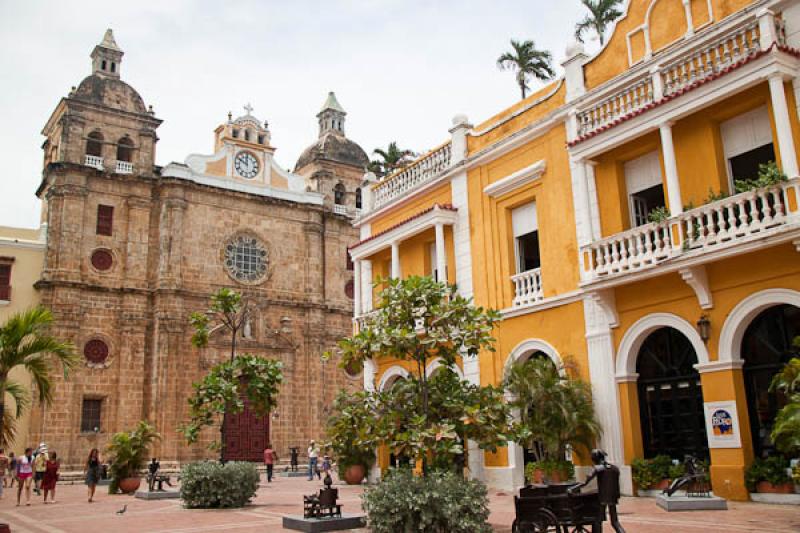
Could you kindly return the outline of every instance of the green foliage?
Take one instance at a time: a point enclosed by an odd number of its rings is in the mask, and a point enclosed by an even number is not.
[[[381,158],[371,161],[368,166],[368,170],[376,174],[376,176],[381,177],[391,174],[407,166],[415,155],[411,150],[399,149],[396,141],[391,141],[385,150],[380,148],[375,148],[372,152]]]
[[[139,471],[145,467],[147,461],[149,449],[156,440],[160,440],[161,436],[152,425],[143,420],[138,423],[135,429],[129,432],[121,432],[114,434],[107,448],[109,455],[111,482],[109,486],[109,494],[118,493],[119,483],[123,478],[138,477]]]
[[[362,465],[368,470],[374,462],[375,458],[373,439],[370,431],[374,424],[375,410],[374,402],[370,394],[362,391],[350,394],[342,389],[337,396],[333,405],[333,415],[328,419],[326,427],[326,435],[330,440],[329,445],[336,460],[340,478],[344,476],[346,469],[354,465]]]
[[[704,205],[710,203],[718,201],[730,197],[727,193],[723,191],[716,192],[709,186],[708,192],[708,196],[704,199],[703,203]]]
[[[28,375],[41,403],[51,405],[53,398],[53,366],[60,365],[64,378],[80,362],[71,343],[62,342],[47,333],[54,319],[49,310],[39,306],[12,315],[0,327],[0,421],[3,425],[0,429],[0,445],[4,445],[13,440],[16,420],[30,404],[31,392],[21,383],[9,378],[13,369],[21,367]],[[6,411],[5,406],[6,393],[11,397],[15,405],[14,411]]]
[[[502,385],[512,396],[511,406],[519,410],[520,418],[512,427],[512,433],[517,441],[531,449],[537,462],[545,460],[563,460],[568,446],[589,450],[602,432],[593,409],[590,385],[580,379],[566,377],[548,358],[536,357],[523,362],[516,362],[509,368]]]
[[[745,482],[747,487],[750,492],[755,492],[757,482],[766,481],[774,485],[781,485],[793,481],[787,472],[789,467],[789,463],[787,459],[780,455],[774,455],[765,459],[757,458],[748,468],[745,473]]]
[[[666,455],[659,455],[651,459],[645,459],[637,458],[632,461],[632,476],[639,489],[644,490],[648,489],[662,480],[667,479],[675,480],[685,474],[685,468],[683,464],[674,464],[672,459]]]
[[[454,473],[434,473],[426,477],[418,477],[405,470],[392,471],[377,485],[368,489],[362,496],[363,506],[368,518],[368,526],[373,533],[395,533],[421,531],[428,533],[489,533],[493,530],[488,523],[489,511],[486,487],[479,481],[466,479]]]
[[[785,366],[782,371],[774,376],[771,386],[771,390],[781,392],[787,396],[787,404],[778,411],[771,434],[771,438],[777,449],[785,453],[794,453],[800,451],[800,357],[793,357]],[[794,340],[794,345],[800,347],[800,336]]]
[[[792,472],[792,479],[795,485],[800,485],[800,463],[799,463],[793,467]]]
[[[216,365],[201,382],[193,384],[194,394],[188,399],[190,420],[179,429],[190,444],[196,442],[202,429],[211,425],[226,412],[233,414],[241,412],[244,408],[244,397],[248,399],[250,409],[258,416],[265,416],[276,407],[279,386],[283,381],[282,362],[248,354],[242,354],[232,360]]]
[[[190,315],[190,323],[195,331],[191,339],[193,345],[197,347],[204,347],[208,345],[211,334],[217,331],[224,331],[230,334],[231,346],[231,360],[235,355],[237,334],[244,326],[252,313],[252,307],[249,301],[243,298],[241,294],[228,288],[221,288],[215,293],[211,295],[209,307],[204,313],[195,312]]]
[[[780,170],[775,162],[772,161],[768,163],[759,165],[759,170],[758,177],[754,179],[735,180],[734,184],[736,193],[741,193],[756,189],[772,186],[787,180],[787,176]]]
[[[526,98],[526,93],[529,88],[528,82],[529,78],[533,78],[544,81],[551,79],[555,74],[552,64],[552,54],[548,51],[537,50],[533,40],[518,41],[511,39],[510,43],[513,51],[504,53],[497,59],[497,65],[500,70],[512,69],[517,71],[516,78],[521,91],[522,99]]]
[[[528,481],[534,483],[535,473],[536,469],[542,471],[546,479],[550,479],[556,474],[560,477],[561,481],[566,481],[574,478],[575,472],[573,463],[565,460],[549,459],[545,459],[540,461],[528,463],[525,467],[525,476]]]
[[[605,32],[607,28],[611,23],[623,14],[619,9],[620,0],[581,0],[581,3],[591,12],[576,24],[575,33],[575,37],[579,42],[583,42],[583,34],[590,29],[594,31],[598,38],[602,47],[605,41]]]
[[[255,495],[259,485],[259,474],[254,463],[245,462],[229,462],[224,464],[212,461],[205,461],[185,465],[181,472],[181,484],[180,491],[185,507],[190,508],[231,508],[242,507],[248,503]]]
[[[650,211],[647,216],[649,222],[658,224],[663,222],[667,220],[671,217],[671,213],[669,209],[665,206],[661,206]]]

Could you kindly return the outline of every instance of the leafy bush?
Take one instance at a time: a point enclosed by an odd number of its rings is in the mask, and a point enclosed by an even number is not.
[[[392,533],[422,531],[429,533],[490,533],[492,529],[488,522],[489,515],[487,490],[484,484],[475,480],[465,480],[461,475],[439,472],[431,473],[424,477],[415,476],[405,469],[391,471],[379,484],[362,494],[363,506],[368,518],[368,524],[373,533]]]
[[[671,213],[669,209],[665,206],[661,206],[650,211],[647,216],[649,222],[658,224],[665,221],[671,217]]]
[[[771,438],[779,451],[790,454],[800,451],[800,357],[793,357],[784,367],[781,372],[774,376],[770,390],[784,394],[787,399],[786,405],[777,413],[771,434]],[[794,348],[800,352],[800,337],[796,337],[793,342]]]
[[[735,180],[734,184],[736,193],[741,193],[756,189],[767,187],[786,181],[787,177],[777,166],[776,162],[772,161],[768,163],[759,165],[759,170],[758,177],[754,179]]]
[[[184,465],[181,474],[181,497],[186,508],[226,508],[241,507],[248,503],[256,493],[259,483],[259,475],[255,465],[247,462],[229,462],[225,464],[214,461],[205,461]]]
[[[533,482],[534,472],[537,470],[541,470],[547,479],[551,478],[557,473],[562,481],[570,480],[574,478],[574,464],[565,460],[549,459],[545,459],[540,461],[528,463],[525,467],[525,471],[526,479]]]
[[[332,449],[337,463],[339,477],[343,479],[346,469],[355,465],[363,465],[367,471],[373,464],[375,460],[374,446],[370,438],[372,431],[375,403],[368,393],[363,391],[351,394],[341,389],[335,400],[333,407],[333,415],[329,417],[326,427],[326,433],[330,441],[329,445]]]
[[[778,455],[774,455],[766,459],[757,458],[747,470],[745,474],[745,482],[749,491],[754,492],[756,489],[756,484],[762,481],[766,481],[774,485],[781,485],[793,481],[787,472],[789,465],[788,460],[782,456]]]
[[[632,461],[632,477],[638,488],[642,490],[646,490],[664,479],[675,479],[683,474],[685,470],[682,464],[675,465],[670,457],[666,455],[659,455],[651,459],[641,459],[637,458]]]
[[[116,494],[119,489],[119,482],[123,479],[138,476],[140,470],[144,468],[147,461],[148,452],[152,444],[161,437],[154,427],[142,419],[132,432],[121,432],[114,434],[107,448],[109,454],[111,481],[109,485],[109,494]]]

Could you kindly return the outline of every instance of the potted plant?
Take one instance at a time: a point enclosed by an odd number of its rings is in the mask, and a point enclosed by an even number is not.
[[[639,490],[663,490],[667,488],[673,480],[683,476],[685,469],[681,463],[674,464],[673,460],[667,455],[659,455],[650,459],[634,459],[632,463],[632,476],[636,485]]]
[[[330,440],[329,446],[332,450],[336,460],[339,477],[349,484],[353,485],[362,483],[368,470],[375,461],[374,444],[370,437],[370,422],[374,417],[371,400],[366,393],[349,394],[341,390],[334,403],[333,414],[328,420],[326,428],[327,435]]]
[[[779,455],[774,455],[765,459],[758,458],[750,465],[745,474],[745,480],[747,487],[751,492],[780,494],[792,494],[794,490],[792,479],[788,474],[789,464],[788,460]]]
[[[591,390],[588,384],[579,379],[567,377],[564,367],[560,369],[549,359],[542,357],[515,363],[508,369],[503,385],[512,398],[510,405],[520,413],[519,419],[513,426],[512,430],[515,440],[532,452],[535,461],[526,467],[526,478],[534,483],[559,483],[572,477],[574,470],[571,463],[565,460],[568,448],[589,450],[602,432],[596,419],[591,398]]]
[[[148,452],[152,444],[161,438],[160,434],[156,432],[154,427],[142,419],[135,429],[129,432],[119,432],[113,436],[107,448],[110,455],[110,468],[111,482],[109,486],[109,493],[114,494],[120,491],[127,494],[135,492],[140,486],[141,478],[139,473],[145,466],[147,462]]]

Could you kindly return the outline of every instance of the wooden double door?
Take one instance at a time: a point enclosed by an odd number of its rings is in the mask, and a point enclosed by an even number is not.
[[[222,457],[227,461],[239,461],[262,462],[264,449],[269,441],[270,421],[269,415],[261,417],[254,414],[245,398],[243,410],[239,413],[225,415],[225,444]]]

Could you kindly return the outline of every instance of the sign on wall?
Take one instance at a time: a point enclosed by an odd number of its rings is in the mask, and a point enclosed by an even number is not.
[[[704,409],[708,442],[709,448],[741,448],[741,436],[736,401],[720,401],[718,402],[704,402]]]

